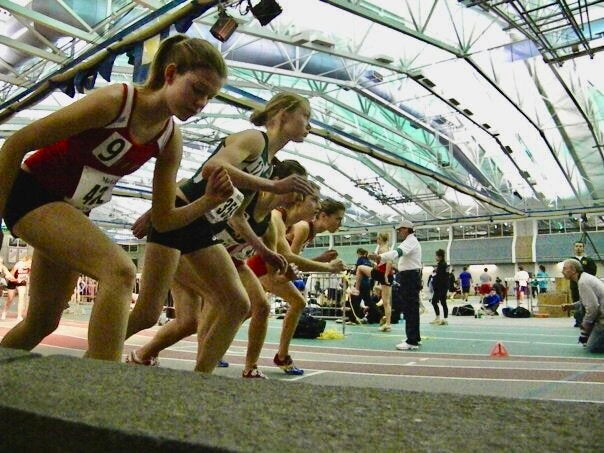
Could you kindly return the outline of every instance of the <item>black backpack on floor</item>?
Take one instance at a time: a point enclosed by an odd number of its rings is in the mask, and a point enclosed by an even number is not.
[[[452,315],[459,316],[473,316],[475,315],[475,311],[472,305],[468,304],[467,305],[457,306],[453,307],[452,311]]]
[[[511,307],[506,307],[502,309],[502,311],[503,315],[507,317],[514,318],[528,318],[531,316],[530,311],[523,307],[509,308]]]
[[[326,324],[325,320],[316,318],[309,314],[304,312],[301,316],[293,336],[295,338],[301,338],[314,339],[318,337],[324,331]]]

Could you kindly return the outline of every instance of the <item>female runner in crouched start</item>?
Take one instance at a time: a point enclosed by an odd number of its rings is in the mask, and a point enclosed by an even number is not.
[[[134,364],[155,366],[159,364],[158,355],[162,350],[191,335],[200,330],[205,331],[202,325],[206,328],[214,322],[212,318],[215,314],[208,305],[202,306],[202,290],[196,286],[195,270],[181,257],[171,290],[175,306],[176,318],[161,328],[147,344],[130,352],[127,362]],[[270,309],[265,292],[257,278],[245,263],[245,259],[254,253],[254,248],[231,227],[227,225],[223,231],[219,232],[216,236],[223,244],[231,256],[243,284],[250,299],[251,307],[247,317],[251,318],[248,333],[248,343],[245,366],[241,375],[245,378],[265,378],[264,374],[258,369],[257,365],[266,334]],[[262,191],[257,194],[246,209],[246,217],[254,233],[260,237],[271,250],[275,249],[274,228],[271,222],[271,213],[274,208],[296,204],[301,196],[296,193],[280,195]],[[292,174],[306,175],[306,170],[295,161],[286,160],[275,164],[271,179],[282,179]],[[132,228],[136,237],[141,238],[146,234],[145,215]],[[292,269],[285,274],[271,273],[277,279],[294,278]]]
[[[340,259],[333,259],[328,262],[316,261],[299,256],[301,249],[313,239],[314,235],[325,231],[334,232],[340,227],[345,211],[345,207],[341,202],[330,199],[325,199],[318,205],[318,198],[307,196],[304,201],[308,212],[299,216],[294,216],[283,210],[273,210],[273,220],[276,229],[277,249],[289,262],[295,264],[301,271],[338,273],[346,268]],[[289,304],[283,323],[278,352],[274,355],[273,362],[287,374],[294,375],[301,375],[305,371],[295,366],[289,352],[289,347],[301,315],[306,303],[304,296],[294,285],[291,281],[285,281],[276,279],[271,276],[265,263],[260,256],[252,256],[247,262],[250,267],[259,278],[266,290],[281,298]],[[335,251],[329,251],[321,259],[333,256]],[[290,246],[290,241],[299,248],[294,251]],[[312,221],[307,220],[314,211],[316,215]],[[293,229],[292,234],[288,239],[287,234],[288,229]]]
[[[271,163],[276,154],[290,141],[302,142],[309,132],[310,105],[306,99],[294,93],[278,93],[263,108],[255,111],[250,119],[253,124],[266,127],[266,132],[251,129],[227,136],[193,177],[180,186],[176,200],[178,206],[192,203],[205,193],[207,176],[220,167],[225,168],[236,190],[227,201],[204,217],[183,228],[173,230],[163,227],[152,218],[152,228],[147,240],[140,295],[128,323],[128,336],[154,325],[160,314],[179,262],[181,254],[194,273],[190,278],[191,284],[200,289],[212,322],[203,335],[198,333],[199,346],[196,371],[211,373],[228,348],[250,308],[249,297],[227,250],[216,236],[233,216],[242,218],[235,230],[268,262],[280,271],[284,271],[287,264],[283,257],[271,250],[255,235],[244,216],[245,208],[258,190],[279,193],[297,192],[309,193],[314,190],[304,176],[293,175],[277,180],[269,179],[272,169]]]
[[[213,208],[222,201],[230,186],[227,173],[219,169],[212,173],[212,195],[184,212],[173,209],[176,174],[182,153],[182,140],[178,127],[174,125],[173,116],[185,120],[197,114],[220,89],[227,75],[225,63],[219,52],[208,41],[179,35],[165,40],[156,53],[148,79],[143,86],[117,84],[104,87],[16,132],[6,140],[0,152],[0,213],[14,236],[21,237],[34,248],[30,285],[30,304],[27,316],[2,339],[1,346],[30,350],[56,329],[80,273],[90,276],[99,282],[99,291],[90,318],[87,357],[119,361],[123,346],[130,300],[136,272],[133,262],[121,247],[111,241],[88,217],[90,210],[108,201],[115,185],[122,176],[132,173],[152,157],[156,157],[153,188],[153,219],[175,229],[185,220]],[[24,155],[38,149],[23,162]]]

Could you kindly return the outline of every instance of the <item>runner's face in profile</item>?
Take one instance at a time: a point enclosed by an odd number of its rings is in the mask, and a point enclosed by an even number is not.
[[[166,82],[169,84],[168,97],[168,102],[171,112],[179,119],[184,121],[196,115],[204,109],[211,99],[215,97],[222,87],[224,81],[215,70],[205,68],[187,72],[183,74],[174,74],[172,82]]]

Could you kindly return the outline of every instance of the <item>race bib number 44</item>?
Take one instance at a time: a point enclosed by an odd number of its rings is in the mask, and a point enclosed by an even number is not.
[[[90,167],[85,166],[75,191],[71,198],[66,198],[66,200],[75,207],[83,211],[89,211],[93,208],[108,202],[111,198],[113,189],[120,178],[119,176],[111,175],[97,170]]]
[[[241,205],[244,199],[244,195],[236,188],[234,188],[234,191],[231,197],[217,207],[213,209],[205,214],[206,219],[211,223],[217,223],[221,222],[226,221],[232,216]]]

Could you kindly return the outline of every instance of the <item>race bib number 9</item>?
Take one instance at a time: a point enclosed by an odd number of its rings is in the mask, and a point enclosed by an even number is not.
[[[111,198],[113,189],[120,178],[120,176],[110,175],[89,167],[85,166],[80,179],[72,197],[65,200],[78,209],[86,212],[96,207],[108,202]]]
[[[234,190],[233,195],[228,199],[217,207],[205,214],[206,219],[211,223],[217,223],[221,222],[226,221],[232,216],[241,205],[244,199],[244,195],[235,187]]]
[[[123,136],[116,132],[115,132],[106,139],[95,148],[92,150],[92,154],[105,166],[110,167],[127,153],[132,146],[132,144],[126,140]]]

